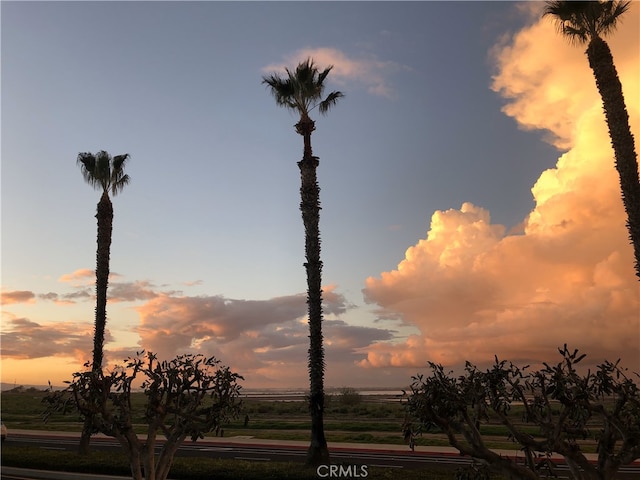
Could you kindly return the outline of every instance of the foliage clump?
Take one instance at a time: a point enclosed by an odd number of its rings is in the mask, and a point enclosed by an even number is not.
[[[464,374],[456,378],[451,372],[447,373],[441,365],[429,363],[432,373],[429,377],[421,375],[414,377],[407,403],[408,415],[417,422],[421,431],[437,429],[446,435],[450,444],[462,454],[470,456],[509,478],[538,479],[543,471],[553,474],[554,466],[552,454],[563,456],[574,479],[613,479],[621,466],[629,464],[640,458],[640,391],[637,384],[619,366],[619,360],[614,363],[607,361],[584,374],[577,372],[576,365],[586,357],[576,351],[570,352],[565,344],[563,349],[558,349],[563,359],[555,365],[543,364],[544,368],[534,372],[497,359],[492,368],[482,371],[467,361]],[[486,445],[482,430],[489,422],[496,422],[506,427],[510,438],[521,446],[525,459],[524,463],[498,454]],[[595,443],[597,458],[595,463],[589,461],[582,448],[588,442]],[[518,419],[511,409],[517,405],[522,409],[522,417]]]
[[[45,420],[58,411],[64,413],[75,411],[84,419],[90,419],[93,433],[102,433],[116,439],[129,457],[133,480],[163,480],[167,478],[177,449],[188,436],[194,442],[206,433],[219,428],[231,418],[237,418],[241,408],[239,380],[244,378],[222,365],[216,358],[190,354],[180,355],[169,361],[159,361],[153,353],[139,352],[136,357],[128,357],[124,366],[118,366],[109,373],[93,369],[73,374],[73,379],[64,390],[50,392],[44,400],[48,405],[45,411]],[[132,394],[138,381],[146,400],[141,406],[132,401]],[[136,435],[133,422],[141,418],[145,421],[146,427],[146,438]],[[158,443],[156,438],[159,433],[165,437],[164,442]],[[156,455],[156,445],[160,449]]]
[[[348,406],[355,406],[360,404],[362,400],[360,393],[355,389],[351,387],[343,387],[340,392],[339,398],[339,402],[343,405]]]

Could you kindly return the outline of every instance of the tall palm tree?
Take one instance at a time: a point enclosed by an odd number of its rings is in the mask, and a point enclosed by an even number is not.
[[[119,155],[112,158],[106,151],[101,151],[95,154],[85,152],[78,154],[77,163],[86,182],[103,193],[97,205],[96,292],[95,325],[92,367],[93,372],[102,372],[104,336],[107,317],[106,312],[108,281],[110,266],[110,249],[112,237],[113,208],[109,193],[115,196],[129,183],[130,177],[123,172],[130,154]],[[85,454],[88,450],[89,440],[92,431],[92,418],[86,418],[80,444],[80,451]]]
[[[307,463],[311,465],[327,464],[329,460],[329,453],[324,432],[323,418],[324,408],[324,355],[322,329],[322,299],[319,221],[320,204],[316,170],[319,164],[319,158],[313,155],[311,145],[311,135],[315,128],[315,123],[308,115],[316,106],[321,114],[326,114],[344,95],[338,91],[331,92],[324,98],[324,82],[333,67],[331,66],[320,72],[310,57],[298,65],[295,71],[286,69],[286,78],[275,74],[263,77],[263,83],[268,85],[278,105],[292,110],[301,116],[295,126],[296,132],[302,136],[304,141],[303,159],[298,163],[301,176],[301,209],[305,233],[305,245],[307,284],[307,299],[310,335],[310,345],[308,353],[308,367],[310,378],[310,388],[309,405],[311,420],[311,441],[307,456]]]
[[[606,120],[615,157],[615,166],[619,175],[623,202],[627,217],[627,226],[634,251],[636,275],[640,278],[640,183],[636,153],[621,85],[609,46],[602,37],[612,32],[620,19],[630,6],[631,1],[597,1],[546,1],[543,15],[553,17],[560,32],[573,43],[587,44],[586,54],[602,99]]]

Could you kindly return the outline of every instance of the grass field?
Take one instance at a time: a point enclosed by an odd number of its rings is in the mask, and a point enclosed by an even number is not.
[[[400,399],[393,401],[376,397],[349,397],[347,401],[339,395],[329,395],[325,411],[325,431],[328,442],[405,444],[402,434],[405,411]],[[306,402],[301,398],[285,401],[263,400],[258,398],[243,399],[243,410],[239,418],[224,426],[224,437],[243,436],[265,439],[305,441],[309,439],[310,423]],[[41,416],[45,406],[42,402],[47,393],[36,389],[17,389],[3,392],[0,397],[2,420],[9,428],[80,432],[83,424],[74,414],[52,416],[46,424]],[[494,435],[489,444],[495,448],[514,448],[514,444],[506,439],[506,431],[499,425],[487,425],[485,433]],[[446,438],[438,433],[420,435],[416,440],[416,445],[448,445]],[[133,402],[141,406],[145,400],[143,393],[133,395]],[[139,418],[138,434],[144,432],[143,419]],[[248,416],[248,422],[245,427],[245,420]]]

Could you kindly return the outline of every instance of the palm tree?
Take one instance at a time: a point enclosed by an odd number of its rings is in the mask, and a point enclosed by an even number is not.
[[[311,420],[311,441],[307,456],[307,463],[311,465],[328,464],[329,454],[323,426],[324,400],[324,355],[322,331],[322,299],[319,221],[320,203],[316,171],[320,158],[313,156],[311,145],[311,135],[315,128],[315,123],[309,116],[310,111],[317,107],[321,114],[326,114],[344,95],[338,91],[332,92],[323,100],[324,82],[333,67],[331,66],[320,72],[310,58],[299,64],[294,72],[286,69],[287,76],[283,78],[275,74],[263,77],[263,83],[268,85],[278,105],[290,109],[299,114],[300,118],[295,127],[297,133],[303,136],[304,143],[303,158],[298,164],[301,176],[301,202],[300,206],[305,232],[305,247],[307,283],[307,299],[310,335],[308,366],[310,381],[309,405]]]
[[[130,157],[129,154],[119,155],[112,158],[106,151],[101,151],[95,154],[85,152],[78,154],[77,161],[86,182],[103,193],[97,206],[96,293],[95,324],[92,369],[95,373],[102,372],[104,337],[107,316],[106,311],[108,282],[110,263],[110,250],[112,235],[113,208],[109,193],[115,196],[129,183],[130,177],[124,173],[125,164]],[[92,418],[86,418],[80,445],[80,451],[85,454],[88,450],[89,440],[92,431]]]
[[[623,202],[627,217],[627,226],[634,251],[636,275],[640,278],[640,183],[636,153],[621,85],[608,44],[601,38],[614,30],[621,17],[629,8],[631,1],[598,1],[546,1],[543,16],[553,16],[559,31],[573,43],[587,44],[586,53],[602,100],[610,137],[615,156],[615,166],[619,175]]]

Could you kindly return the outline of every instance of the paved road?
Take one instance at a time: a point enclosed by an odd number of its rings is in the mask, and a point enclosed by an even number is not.
[[[455,449],[448,447],[417,447],[413,453],[407,445],[386,445],[328,442],[332,458],[336,461],[394,468],[418,468],[427,463],[444,463],[454,466],[469,463],[469,459],[461,457]],[[231,458],[256,461],[304,461],[309,442],[295,441],[284,441],[256,439],[249,437],[234,437],[228,438],[208,437],[196,442],[184,441],[177,454],[181,456],[203,456],[215,458]],[[36,445],[44,449],[76,451],[78,447],[78,433],[12,430],[10,440],[11,444],[30,446]],[[91,447],[109,451],[120,452],[122,447],[113,438],[98,434],[92,437]]]
[[[395,469],[414,468],[423,468],[428,465],[454,469],[470,463],[470,459],[459,455],[457,451],[451,447],[417,446],[414,452],[404,445],[355,444],[328,442],[333,463],[363,465]],[[249,437],[209,438],[195,442],[186,441],[178,451],[178,456],[204,456],[212,458],[230,458],[255,461],[304,461],[308,442],[262,440]],[[9,442],[18,445],[37,445],[44,449],[76,451],[78,446],[79,433],[12,430]],[[2,468],[2,479],[15,480],[61,478],[36,472],[10,471]],[[121,452],[121,448],[115,440],[100,434],[92,438],[92,448]],[[632,466],[623,468],[617,478],[621,480],[640,479],[640,462]],[[88,476],[64,474],[64,480],[80,480],[99,479],[94,475]],[[566,466],[559,463],[559,478],[569,478]],[[516,452],[501,450],[501,454],[513,456]],[[122,480],[118,477],[105,477],[100,480]],[[43,472],[50,475],[54,472]]]
[[[0,471],[0,473],[2,480],[128,480],[128,477],[109,476],[105,475],[87,474],[81,474],[69,472],[58,472],[8,467],[3,466]]]

